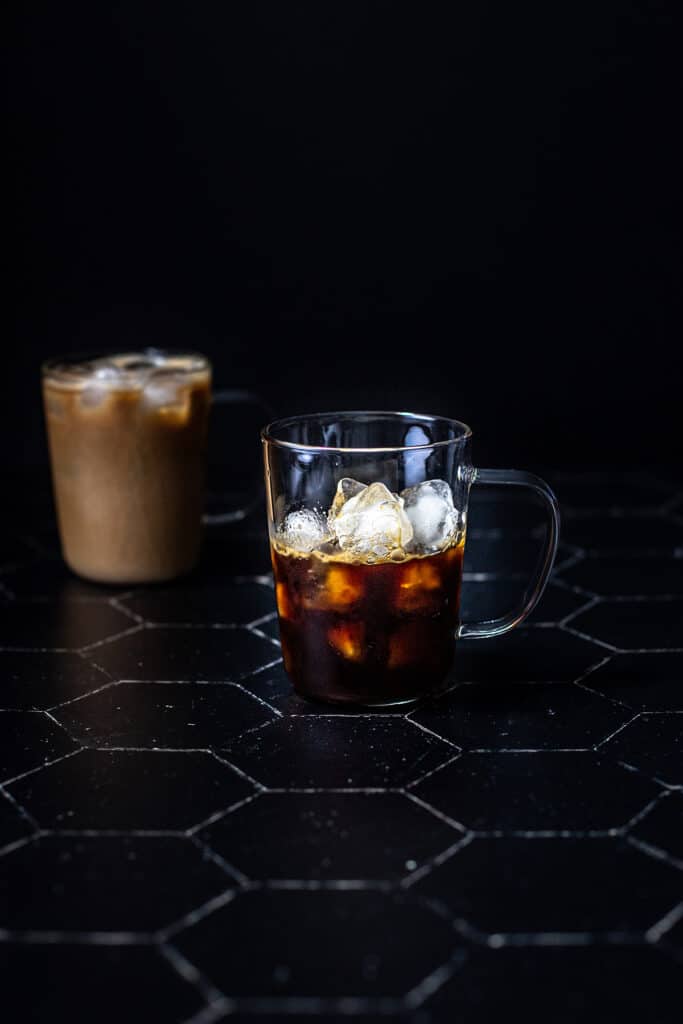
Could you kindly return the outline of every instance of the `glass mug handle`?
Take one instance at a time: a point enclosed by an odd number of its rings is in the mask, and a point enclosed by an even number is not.
[[[266,420],[271,421],[274,416],[273,410],[262,397],[252,391],[237,389],[226,389],[212,392],[212,405],[243,404],[250,404],[261,408],[266,415]],[[204,513],[202,517],[202,523],[209,526],[234,522],[244,519],[261,499],[260,491],[245,507],[233,509],[220,513]]]
[[[539,497],[546,510],[548,527],[543,548],[532,578],[525,591],[521,604],[507,614],[497,618],[473,623],[461,623],[457,636],[464,638],[481,638],[498,636],[509,631],[523,622],[536,606],[545,588],[556,554],[559,536],[560,522],[559,506],[554,492],[542,479],[527,471],[491,469],[473,469],[472,482],[487,485],[510,485],[529,489]]]

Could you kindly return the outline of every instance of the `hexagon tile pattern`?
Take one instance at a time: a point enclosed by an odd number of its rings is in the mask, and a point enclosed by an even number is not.
[[[36,536],[5,534],[0,573],[0,1015],[3,1020],[136,1021],[165,1024],[377,1021],[486,1024],[511,1010],[528,1022],[677,1022],[683,931],[683,498],[677,485],[636,473],[550,476],[564,505],[563,538],[551,585],[529,624],[506,638],[459,643],[452,688],[444,697],[382,712],[308,704],[293,693],[282,665],[274,600],[261,521],[253,516],[210,537],[204,563],[193,577],[165,587],[101,588],[73,578],[55,556],[53,530],[36,522]],[[465,618],[491,618],[520,598],[539,543],[538,518],[521,504],[474,489],[462,608]]]

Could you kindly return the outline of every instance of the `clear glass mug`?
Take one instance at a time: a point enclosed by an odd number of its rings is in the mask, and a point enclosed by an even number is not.
[[[69,356],[50,360],[42,366],[42,385],[54,491],[63,556],[68,566],[78,575],[97,582],[121,584],[166,581],[189,572],[199,558],[202,523],[230,522],[244,514],[240,509],[212,515],[203,514],[205,466],[209,412],[211,404],[250,403],[269,409],[257,395],[239,390],[211,392],[211,362],[202,354],[153,349],[136,352]]]
[[[542,596],[555,556],[559,533],[559,508],[551,488],[535,475],[515,470],[476,469],[471,465],[471,428],[453,419],[409,413],[365,411],[302,416],[278,420],[263,428],[267,512],[284,666],[300,696],[328,702],[381,706],[408,703],[443,689],[452,666],[457,638],[493,637],[511,630],[526,618]],[[539,561],[520,606],[501,618],[469,624],[460,620],[460,591],[470,488],[474,484],[510,485],[530,489],[546,509],[548,528]]]

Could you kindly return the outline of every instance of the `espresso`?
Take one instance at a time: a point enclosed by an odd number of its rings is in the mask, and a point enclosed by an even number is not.
[[[458,620],[464,544],[462,540],[437,553],[369,563],[315,551],[305,554],[291,550],[275,540],[271,547],[284,664],[297,692],[303,696],[335,703],[388,704],[412,700],[424,693],[439,689],[453,661]]]
[[[211,383],[209,365],[202,356],[173,356],[155,351],[127,354],[80,364],[52,364],[44,370],[43,391],[58,522],[64,558],[73,571],[92,580],[113,583],[165,581],[189,571],[197,561],[200,548],[205,456]]]

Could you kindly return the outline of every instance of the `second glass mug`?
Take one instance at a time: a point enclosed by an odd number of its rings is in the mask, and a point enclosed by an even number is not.
[[[477,469],[471,465],[471,429],[454,419],[401,412],[364,411],[302,416],[275,421],[262,430],[268,520],[284,666],[298,695],[315,700],[377,707],[408,703],[445,689],[455,653],[456,639],[492,637],[508,632],[527,618],[541,597],[555,558],[559,533],[559,508],[551,487],[533,474],[515,470]],[[460,620],[460,594],[470,488],[473,484],[508,485],[530,489],[544,503],[548,526],[544,547],[521,604],[506,616],[471,624]]]

